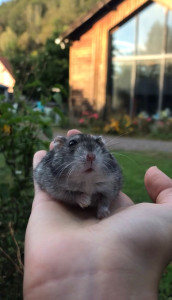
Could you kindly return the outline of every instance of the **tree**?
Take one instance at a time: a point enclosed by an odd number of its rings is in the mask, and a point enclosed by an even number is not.
[[[67,102],[68,82],[68,48],[62,50],[59,45],[56,45],[54,41],[57,34],[53,34],[53,36],[46,41],[45,47],[41,49],[30,54],[25,55],[25,51],[21,50],[17,50],[11,58],[11,62],[15,72],[16,84],[19,88],[22,93],[27,96],[28,99],[39,99],[43,96],[47,97],[51,96],[51,92],[52,88],[56,86],[60,86],[63,92],[63,100]]]
[[[17,45],[17,37],[15,33],[14,33],[10,27],[8,27],[7,26],[6,31],[3,32],[0,37],[0,50],[4,53],[2,54],[7,54],[7,56],[10,52],[14,51]]]
[[[153,54],[160,53],[162,49],[163,31],[163,25],[159,22],[157,22],[153,24],[148,34],[146,45],[146,53]]]

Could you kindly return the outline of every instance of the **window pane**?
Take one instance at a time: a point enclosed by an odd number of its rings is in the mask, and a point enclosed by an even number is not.
[[[167,28],[167,52],[170,53],[168,52],[172,53],[172,11],[168,11],[168,15]]]
[[[114,110],[120,113],[129,113],[130,102],[131,82],[131,63],[122,63],[116,62],[113,69],[113,93],[112,100],[113,98],[112,106]]]
[[[124,56],[133,55],[135,51],[135,36],[136,20],[137,19],[133,18],[132,19],[128,21],[118,29],[112,34],[112,56]]]
[[[163,98],[163,102],[162,109],[164,109],[168,108],[172,110],[172,60],[167,60],[166,63],[165,70],[164,83]]]
[[[141,61],[137,63],[136,72],[136,83],[135,87],[134,108],[134,114],[137,114],[143,111],[145,111],[151,115],[157,112],[158,106],[159,85],[160,65],[159,61],[152,61],[148,60],[150,61]]]
[[[138,43],[137,54],[141,55],[146,54],[157,54],[162,52],[163,32],[163,27],[165,23],[165,8],[158,4],[154,3],[152,4],[151,4],[146,8],[138,14]]]

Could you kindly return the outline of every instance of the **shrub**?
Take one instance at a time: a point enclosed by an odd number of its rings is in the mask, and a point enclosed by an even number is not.
[[[164,110],[159,114],[157,114],[151,117],[145,112],[140,113],[138,116],[133,119],[132,119],[127,115],[126,115],[119,117],[113,118],[104,126],[103,131],[106,133],[117,134],[121,135],[126,134],[130,134],[139,136],[139,135],[143,136],[148,136],[152,138],[168,139],[172,139],[172,119],[171,115],[168,110]]]
[[[47,143],[40,138],[46,135],[51,139],[50,120],[44,116],[42,112],[36,112],[23,101],[15,99],[15,105],[11,103],[5,103],[1,98],[0,103],[0,204],[1,208],[0,213],[0,261],[0,295],[2,299],[15,299],[22,299],[22,283],[23,265],[22,265],[24,253],[23,249],[24,241],[24,237],[26,226],[30,212],[33,197],[32,174],[32,163],[33,155],[38,149],[46,148]]]
[[[131,133],[133,131],[132,122],[131,118],[127,115],[126,115],[115,118],[112,118],[108,124],[106,124],[103,131],[106,133],[113,133],[121,135],[122,134]]]

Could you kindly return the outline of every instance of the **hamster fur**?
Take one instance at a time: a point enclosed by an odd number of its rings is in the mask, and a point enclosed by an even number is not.
[[[54,140],[54,146],[53,150],[49,151],[33,171],[33,175],[35,180],[41,189],[45,191],[52,196],[55,200],[71,204],[78,205],[83,208],[90,206],[96,206],[98,219],[106,217],[111,213],[109,209],[111,204],[117,197],[122,185],[122,175],[121,170],[116,160],[108,150],[105,145],[101,137],[99,137],[87,134],[77,134],[67,137],[57,136]]]

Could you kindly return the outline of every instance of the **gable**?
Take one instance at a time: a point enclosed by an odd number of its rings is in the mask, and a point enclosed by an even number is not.
[[[8,60],[4,57],[0,57],[0,61],[9,73],[10,73],[12,77],[14,77],[13,74],[12,68]]]
[[[68,39],[72,41],[77,40],[79,39],[81,35],[85,33],[88,30],[97,22],[111,12],[113,13],[113,11],[117,11],[119,7],[123,6],[124,17],[128,17],[133,6],[136,9],[141,8],[142,5],[145,5],[150,3],[153,1],[147,0],[140,1],[136,0],[131,1],[127,0],[104,0],[106,1],[101,1],[87,14],[85,16],[78,19],[58,38],[56,40],[57,43],[61,43],[62,41],[68,43]],[[167,7],[167,8],[172,9],[172,1],[170,0],[154,0],[154,2],[156,2]],[[125,18],[121,17],[122,12],[121,12],[118,18],[120,23],[120,21]],[[114,26],[117,22],[117,21],[116,19]],[[113,23],[112,26],[113,28]]]

